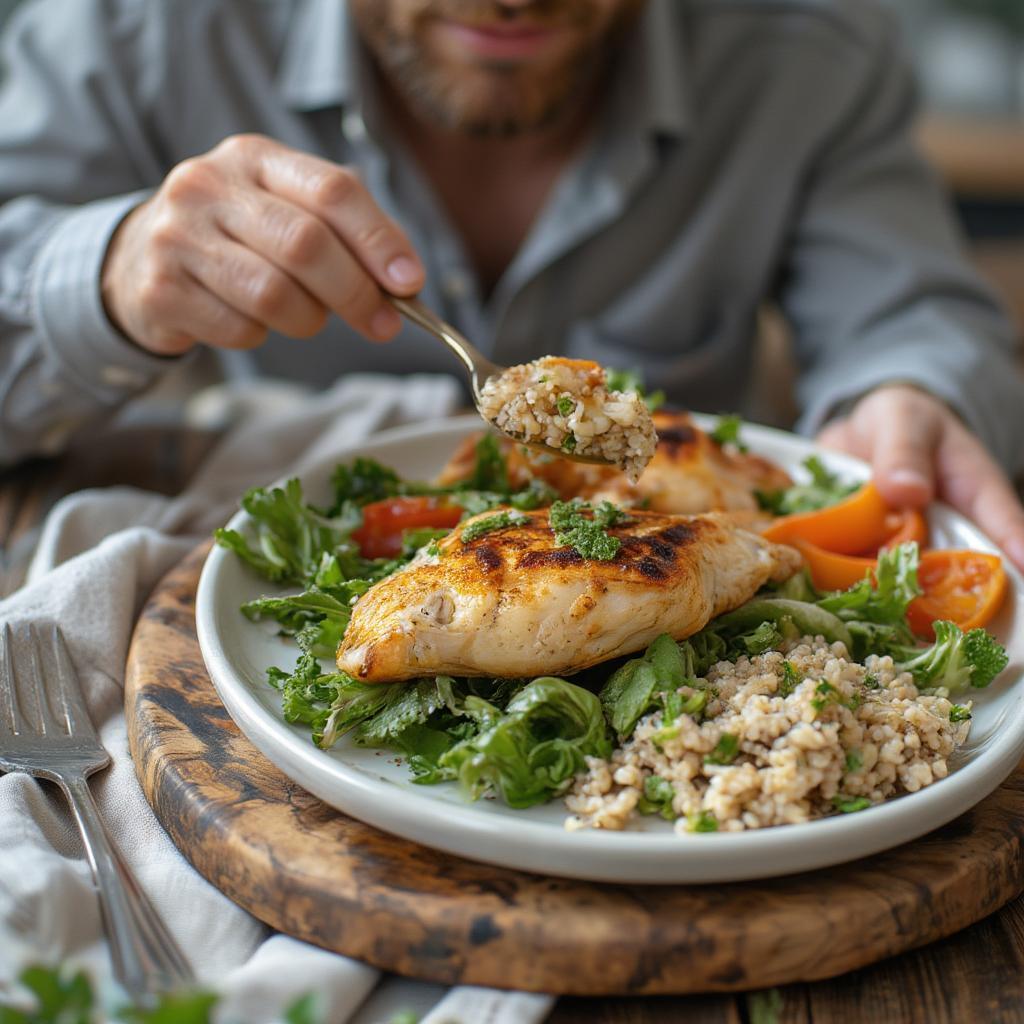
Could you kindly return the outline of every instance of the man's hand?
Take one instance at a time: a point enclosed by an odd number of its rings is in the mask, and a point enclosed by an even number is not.
[[[972,433],[944,403],[929,394],[907,385],[890,385],[871,392],[858,402],[849,416],[827,425],[817,437],[821,444],[857,455],[871,463],[878,490],[894,506],[923,506],[933,498],[940,498],[977,523],[1010,557],[1018,568],[1024,569],[1024,510],[1009,480]]]
[[[233,349],[261,345],[270,329],[295,337],[310,337],[321,330],[330,311],[373,340],[388,340],[401,327],[399,315],[382,297],[382,288],[400,295],[414,295],[423,284],[423,269],[406,236],[380,209],[351,169],[288,148],[268,138],[250,135],[230,137],[208,153],[185,161],[172,170],[154,196],[127,216],[111,239],[102,273],[102,295],[110,319],[139,346],[161,355],[181,354],[200,341]]]

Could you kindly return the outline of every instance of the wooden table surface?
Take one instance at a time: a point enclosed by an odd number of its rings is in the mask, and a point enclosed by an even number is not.
[[[921,1022],[925,1024],[1024,1023],[1024,895],[995,914],[952,937],[910,953],[828,981],[736,995],[610,999],[563,998],[550,1017],[551,1024],[785,1024],[855,1024],[859,1022]],[[0,475],[0,597],[20,584],[35,529],[56,499],[77,488],[125,483],[166,494],[178,492],[215,439],[209,435],[166,428],[151,428],[117,433],[97,445],[95,435],[63,458],[34,461]]]

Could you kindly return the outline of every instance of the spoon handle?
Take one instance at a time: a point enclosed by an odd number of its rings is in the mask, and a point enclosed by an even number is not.
[[[500,371],[498,367],[485,357],[457,330],[438,316],[417,298],[402,298],[388,294],[388,299],[400,314],[447,344],[461,360],[471,375],[474,394],[478,393],[480,387],[487,378]]]

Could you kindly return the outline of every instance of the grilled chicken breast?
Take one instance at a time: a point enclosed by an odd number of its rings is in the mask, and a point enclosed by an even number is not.
[[[480,517],[469,520],[439,543],[440,555],[419,554],[409,565],[372,587],[357,603],[337,656],[338,667],[359,680],[382,682],[436,674],[512,677],[571,673],[613,657],[641,650],[662,632],[681,640],[702,628],[710,619],[747,601],[768,579],[787,579],[802,563],[797,552],[739,528],[723,515],[674,516],[631,509],[629,520],[607,531],[622,542],[616,557],[608,561],[585,560],[574,548],[557,546],[545,509],[528,513],[526,523],[489,532],[463,544],[461,530]]]
[[[774,491],[791,486],[792,480],[785,471],[763,457],[722,446],[699,428],[686,412],[658,411],[653,417],[659,439],[655,454],[636,484],[631,484],[623,473],[613,468],[583,464],[557,458],[530,460],[513,441],[505,439],[501,442],[513,487],[524,487],[532,475],[540,478],[556,489],[563,500],[578,496],[592,501],[608,500],[623,506],[640,506],[663,513],[690,514],[720,510],[758,512],[757,491]],[[466,478],[473,472],[478,435],[464,440],[440,474],[438,482],[446,485]]]

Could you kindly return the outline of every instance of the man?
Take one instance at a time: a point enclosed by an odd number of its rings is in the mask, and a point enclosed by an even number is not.
[[[794,326],[807,430],[870,460],[884,494],[895,503],[923,504],[937,494],[974,518],[1024,568],[1024,513],[1003,470],[1020,470],[1024,383],[1013,362],[1013,334],[989,294],[962,261],[940,196],[908,140],[909,88],[886,21],[871,4],[828,0],[352,0],[196,0],[185,6],[146,0],[48,0],[23,10],[8,34],[0,112],[0,452],[7,461],[60,442],[77,426],[126,402],[186,354],[211,345],[235,361],[247,351],[259,370],[325,382],[348,369],[454,370],[450,355],[398,319],[383,293],[420,293],[497,361],[511,365],[551,351],[639,369],[675,401],[698,408],[736,408],[747,391],[756,311],[765,299],[777,299]]]

